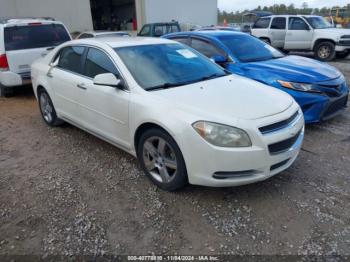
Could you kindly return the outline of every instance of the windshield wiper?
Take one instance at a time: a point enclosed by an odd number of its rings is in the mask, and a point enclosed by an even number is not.
[[[232,73],[228,71],[226,72],[225,70],[225,74],[220,74],[216,73],[211,75],[205,76],[198,79],[192,80],[185,82],[182,83],[182,85],[187,85],[197,83],[203,81],[205,81],[217,78],[226,76],[232,74]]]
[[[166,89],[176,87],[183,85],[183,83],[163,83],[163,84],[147,88],[146,90],[148,91],[152,91],[162,89]]]
[[[214,74],[202,77],[199,81],[204,81],[213,79],[225,76],[227,74],[220,74],[216,73]]]
[[[148,91],[152,91],[162,89],[166,89],[181,86],[191,84],[202,81],[204,81],[216,78],[222,77],[233,73],[229,72],[230,71],[225,71],[226,74],[220,74],[216,73],[208,76],[205,76],[201,78],[191,81],[182,82],[176,83],[166,83],[159,85],[147,88],[146,90]]]
[[[223,69],[226,75],[231,75],[234,74],[226,69]]]
[[[245,60],[243,61],[247,63],[257,62],[268,61],[266,60],[275,59],[275,56],[274,58],[272,55],[271,57],[267,57],[253,58]],[[283,56],[279,57],[276,58],[276,60],[278,58],[282,58]]]
[[[279,59],[285,57],[285,55],[281,56],[275,56],[271,58],[273,59]]]

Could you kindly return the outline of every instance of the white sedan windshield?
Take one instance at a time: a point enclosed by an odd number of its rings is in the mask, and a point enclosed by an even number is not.
[[[223,76],[227,74],[224,70],[197,52],[180,44],[159,44],[155,45],[149,45],[135,46],[116,48],[115,50],[121,58],[139,85],[146,90],[150,90],[173,87],[197,82]]]

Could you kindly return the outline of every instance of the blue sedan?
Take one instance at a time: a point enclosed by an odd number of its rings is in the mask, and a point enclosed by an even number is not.
[[[198,31],[194,32],[185,32],[170,34],[163,37],[174,40],[190,46],[194,49],[205,55],[231,72],[240,75],[250,78],[282,90],[290,94],[299,104],[303,110],[306,123],[315,123],[332,118],[345,109],[347,105],[349,90],[344,76],[336,69],[328,64],[304,57],[296,56],[286,56],[281,52],[262,41],[254,37],[244,33],[223,31]]]

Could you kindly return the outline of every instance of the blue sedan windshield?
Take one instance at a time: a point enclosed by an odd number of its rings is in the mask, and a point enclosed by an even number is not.
[[[249,35],[224,35],[218,37],[226,47],[230,49],[234,56],[242,62],[250,62],[263,61],[278,58],[285,56],[281,52],[269,45],[264,42]]]
[[[177,43],[175,44],[165,44],[149,45],[133,46],[117,48],[115,50],[140,86],[146,90],[153,90],[174,87],[224,76],[227,74],[224,70],[197,52],[182,45]]]

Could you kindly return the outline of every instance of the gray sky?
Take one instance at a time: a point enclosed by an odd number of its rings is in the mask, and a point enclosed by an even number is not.
[[[219,9],[231,12],[232,11],[241,11],[246,9],[250,10],[255,8],[259,5],[263,7],[264,6],[270,6],[276,4],[283,4],[288,5],[292,3],[297,7],[301,7],[303,2],[307,2],[310,7],[314,8],[318,8],[326,6],[337,6],[335,5],[343,6],[350,3],[350,0],[259,0],[261,1],[253,0],[218,0]]]

